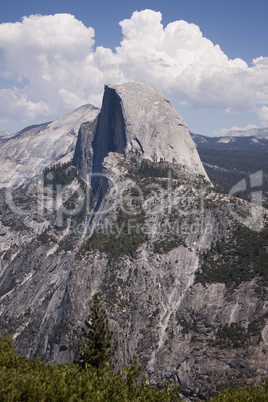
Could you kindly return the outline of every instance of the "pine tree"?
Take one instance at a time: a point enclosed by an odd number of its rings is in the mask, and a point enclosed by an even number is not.
[[[0,349],[1,353],[4,352],[11,352],[15,353],[15,351],[14,342],[12,336],[10,334],[6,334],[5,336],[0,337]]]
[[[112,343],[113,333],[109,328],[108,319],[106,311],[102,308],[99,297],[96,293],[93,297],[93,303],[88,316],[84,323],[86,326],[81,328],[82,334],[81,332],[80,351],[78,362],[80,368],[85,368],[85,365],[88,364],[98,369],[102,368],[106,365],[111,365],[114,354],[117,348],[117,342]]]

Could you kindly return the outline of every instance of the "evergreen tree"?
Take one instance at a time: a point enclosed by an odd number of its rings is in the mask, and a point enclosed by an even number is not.
[[[113,333],[109,328],[108,319],[106,311],[102,308],[99,297],[96,293],[93,297],[93,303],[88,316],[84,323],[86,328],[82,327],[81,329],[80,354],[78,360],[79,368],[85,368],[86,364],[88,364],[98,369],[106,366],[107,365],[111,365],[114,354],[117,348],[117,342],[113,343],[112,341]]]
[[[9,352],[14,353],[15,351],[14,342],[12,337],[10,334],[6,334],[5,336],[0,337],[0,351],[1,353],[5,352]]]

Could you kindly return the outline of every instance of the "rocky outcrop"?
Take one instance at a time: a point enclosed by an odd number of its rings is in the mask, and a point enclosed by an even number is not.
[[[79,329],[88,313],[88,304],[94,294],[99,293],[119,343],[118,362],[120,366],[137,358],[142,365],[152,384],[161,384],[169,378],[180,384],[185,395],[205,397],[221,386],[258,382],[267,372],[268,334],[267,323],[268,311],[267,276],[264,240],[267,236],[267,212],[259,206],[252,215],[252,204],[214,191],[211,187],[196,152],[192,152],[187,130],[183,122],[158,90],[142,84],[133,84],[106,87],[101,113],[94,109],[91,121],[82,125],[78,137],[74,158],[77,169],[69,165],[55,166],[45,171],[43,194],[32,182],[12,192],[13,208],[5,197],[5,191],[0,191],[0,239],[3,245],[0,251],[0,315],[1,333],[8,331],[13,334],[18,352],[32,358],[40,356],[51,363],[72,361],[76,354]],[[252,234],[247,216],[254,220],[257,214],[263,218],[263,232]],[[93,193],[81,177],[92,173],[97,177]],[[100,173],[105,179],[105,189],[100,181]],[[15,215],[19,207],[25,214]],[[148,127],[138,131],[145,121]]]
[[[93,164],[92,171],[95,175],[92,181],[92,186],[96,191],[100,178],[99,174],[102,172],[102,164],[106,156],[108,156],[109,152],[113,152],[124,153],[126,145],[125,124],[119,97],[115,91],[106,86],[105,89],[101,111],[99,117],[96,131],[92,145],[93,147]]]
[[[82,123],[79,130],[78,135],[76,146],[73,158],[73,163],[81,175],[84,180],[90,183],[91,179],[91,175],[93,163],[93,151],[92,144],[97,125],[98,117],[95,120]]]
[[[93,145],[94,151],[93,172],[100,172],[102,169],[101,164],[109,152],[127,153],[137,151],[143,155],[143,157],[151,160],[155,162],[164,161],[170,162],[181,166],[187,171],[194,174],[204,176],[209,182],[209,179],[204,169],[185,123],[181,116],[177,113],[168,100],[158,89],[143,83],[130,82],[122,85],[106,85],[104,95],[103,102],[96,134]]]

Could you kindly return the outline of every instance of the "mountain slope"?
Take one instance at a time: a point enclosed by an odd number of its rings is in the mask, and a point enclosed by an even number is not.
[[[250,128],[252,129],[242,130],[235,129],[233,130],[229,130],[227,134],[228,136],[245,137],[251,136],[260,137],[268,137],[268,128]]]
[[[0,166],[1,171],[0,188],[8,185],[10,181],[20,181],[27,177],[31,177],[39,173],[47,166],[60,160],[69,154],[69,160],[72,156],[71,153],[75,147],[77,139],[78,131],[82,122],[89,121],[95,119],[100,110],[91,105],[85,105],[51,123],[32,127],[23,130],[11,138],[1,141]]]
[[[141,103],[130,105],[133,84],[124,86],[124,95],[119,87],[108,86],[100,115],[81,126],[72,163],[50,165],[44,170],[42,187],[32,180],[8,193],[8,199],[3,188],[0,193],[0,237],[1,241],[0,302],[0,320],[2,333],[8,331],[14,335],[17,351],[31,357],[42,356],[48,362],[71,362],[77,353],[78,330],[88,312],[88,303],[97,291],[100,295],[119,343],[118,358],[119,366],[137,357],[152,383],[161,384],[167,379],[173,379],[176,384],[180,384],[185,395],[207,396],[221,386],[257,381],[267,373],[267,330],[268,299],[267,290],[268,270],[265,243],[268,233],[267,210],[231,196],[215,192],[203,172],[203,168],[196,151],[192,153],[188,134],[184,125],[179,133],[175,127],[174,137],[181,135],[180,142],[186,144],[185,163],[173,163],[172,148],[163,149],[155,142],[153,149],[148,141],[156,126],[150,112],[147,120]],[[136,129],[128,123],[142,115],[142,122],[149,127],[135,139]],[[170,143],[163,129],[158,135],[159,143],[166,146]],[[151,94],[151,88],[147,93],[146,110],[153,110],[156,104],[148,105]],[[165,129],[169,124],[163,115],[159,119]],[[138,84],[135,90],[138,94],[142,84]],[[194,168],[189,164],[194,155]],[[169,117],[170,108],[164,109]]]

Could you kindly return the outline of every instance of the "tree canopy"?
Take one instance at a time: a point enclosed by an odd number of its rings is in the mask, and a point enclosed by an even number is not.
[[[102,306],[99,298],[96,293],[93,297],[93,304],[90,309],[90,313],[84,323],[86,326],[81,328],[80,352],[78,362],[80,368],[85,368],[86,364],[88,364],[97,369],[99,369],[112,364],[113,357],[118,345],[117,342],[113,342],[113,331],[109,329],[109,326],[107,314],[105,310]]]

